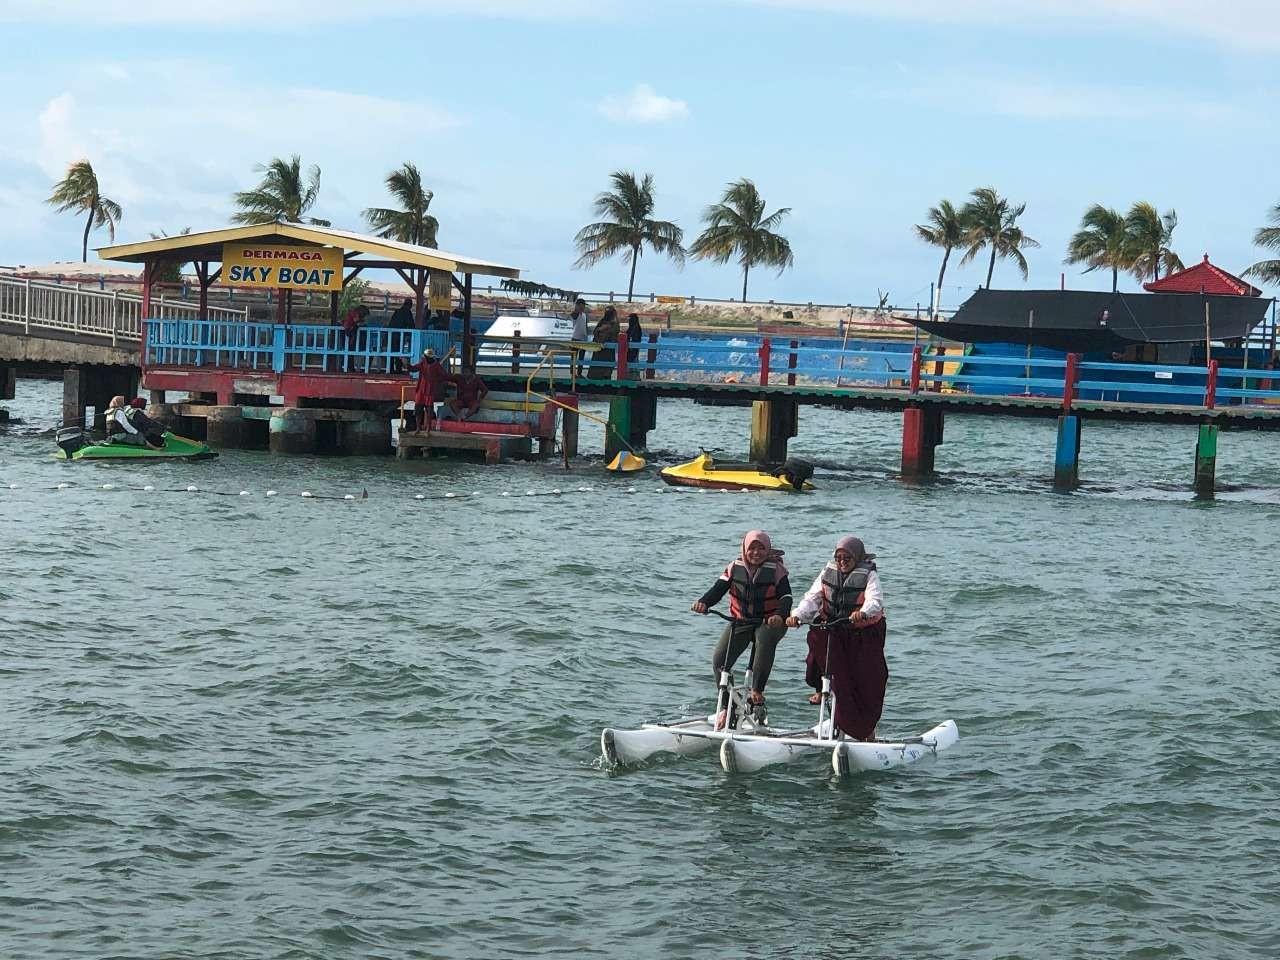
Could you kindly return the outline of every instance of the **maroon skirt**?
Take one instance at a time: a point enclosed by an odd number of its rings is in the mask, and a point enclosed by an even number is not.
[[[871,739],[881,715],[889,673],[884,656],[886,623],[883,618],[873,624],[860,627],[845,623],[829,629],[816,625],[811,627],[807,637],[809,652],[806,661],[806,682],[820,692],[824,673],[831,672],[837,726],[847,735],[858,740]]]

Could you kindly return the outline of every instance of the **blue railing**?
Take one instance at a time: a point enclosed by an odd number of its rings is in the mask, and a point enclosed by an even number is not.
[[[346,334],[341,327],[303,324],[293,325],[239,321],[152,319],[146,321],[146,365],[214,367],[279,373],[288,370],[342,373],[389,373],[416,361],[427,348],[435,349],[437,356],[444,356],[450,346],[447,332],[368,327]]]

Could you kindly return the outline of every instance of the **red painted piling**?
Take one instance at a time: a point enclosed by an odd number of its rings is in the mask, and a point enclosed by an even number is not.
[[[1205,408],[1211,410],[1215,408],[1216,400],[1216,389],[1219,365],[1218,360],[1210,360],[1208,367],[1205,392],[1204,404]]]
[[[794,386],[796,382],[796,375],[793,371],[797,368],[797,356],[798,340],[791,340],[789,347],[787,385]]]
[[[765,337],[759,350],[760,366],[760,385],[766,387],[769,383],[770,364],[771,350],[771,338]]]
[[[620,332],[617,337],[615,377],[619,381],[628,379],[628,352],[629,344],[626,332]]]
[[[920,380],[922,357],[922,349],[919,345],[913,346],[910,379],[909,392],[915,394],[919,392],[920,388]]]
[[[1063,413],[1069,413],[1074,402],[1078,379],[1078,366],[1081,360],[1081,355],[1076,353],[1067,353],[1063,393]]]

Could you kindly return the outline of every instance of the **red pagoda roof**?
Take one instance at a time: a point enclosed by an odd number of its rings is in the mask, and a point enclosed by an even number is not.
[[[1151,292],[1203,293],[1213,295],[1229,295],[1259,297],[1262,291],[1237,277],[1211,264],[1206,253],[1202,262],[1193,266],[1155,281],[1144,283],[1142,288]]]

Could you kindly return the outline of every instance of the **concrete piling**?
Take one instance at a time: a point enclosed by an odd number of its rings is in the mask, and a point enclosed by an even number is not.
[[[786,460],[788,440],[798,434],[798,403],[790,398],[752,402],[752,422],[749,459],[756,463],[779,464]]]
[[[1078,415],[1069,414],[1058,417],[1057,441],[1055,457],[1054,484],[1055,488],[1062,490],[1074,489],[1078,484],[1079,455],[1081,447],[1081,421]]]
[[[316,421],[304,411],[296,408],[281,408],[272,412],[269,425],[269,450],[274,453],[314,453],[317,445]]]
[[[931,405],[911,405],[904,410],[901,474],[905,479],[920,479],[934,472],[936,446],[943,442],[944,415],[940,406]]]
[[[1213,498],[1215,491],[1216,456],[1219,426],[1206,423],[1199,426],[1195,457],[1194,488],[1197,496]]]
[[[222,448],[242,448],[245,444],[244,416],[241,407],[224,405],[209,407],[206,413],[206,441],[212,446]]]
[[[386,455],[393,452],[390,419],[375,412],[368,412],[359,419],[342,422],[340,427],[339,446],[344,453],[354,455]]]

